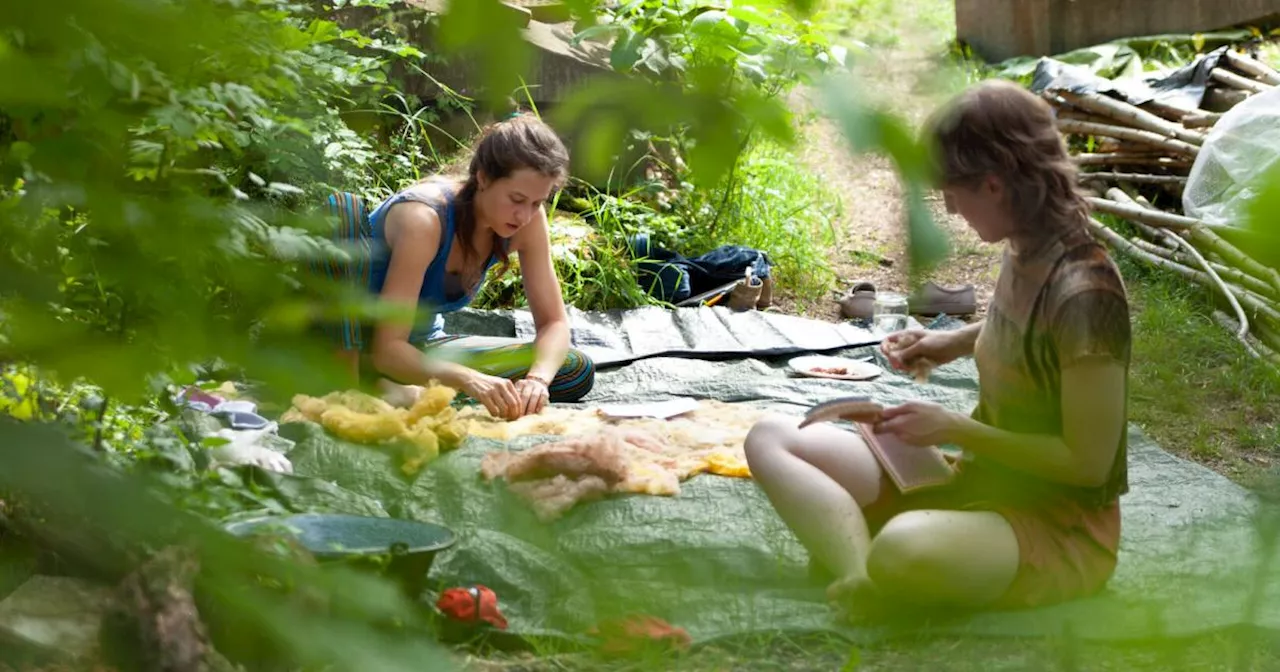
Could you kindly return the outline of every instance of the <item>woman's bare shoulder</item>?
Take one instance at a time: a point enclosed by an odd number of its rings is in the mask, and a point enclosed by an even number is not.
[[[387,242],[394,247],[399,241],[409,239],[428,241],[433,240],[438,242],[441,236],[441,226],[438,213],[430,204],[414,200],[407,200],[396,204],[386,211],[385,230]]]

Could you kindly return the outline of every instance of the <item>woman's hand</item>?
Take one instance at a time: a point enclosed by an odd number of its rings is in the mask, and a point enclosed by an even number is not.
[[[483,404],[493,417],[508,420],[521,418],[523,407],[520,396],[514,383],[507,379],[472,371],[463,381],[462,388],[467,395]]]
[[[528,377],[518,381],[514,384],[520,401],[519,406],[523,415],[539,414],[546,406],[549,400],[549,387],[542,379]]]
[[[893,367],[898,370],[913,370],[920,361],[926,360],[933,366],[941,365],[958,358],[964,354],[959,346],[953,332],[914,329],[896,332],[885,337],[881,342],[880,349]]]
[[[876,425],[875,432],[891,434],[906,443],[917,446],[934,446],[947,443],[954,443],[953,437],[963,418],[940,405],[931,402],[913,401],[894,407],[885,408],[882,413],[882,421]]]

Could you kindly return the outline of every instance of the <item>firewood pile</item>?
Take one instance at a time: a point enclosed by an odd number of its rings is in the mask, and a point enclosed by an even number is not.
[[[1230,239],[1233,225],[1201,221],[1184,215],[1182,195],[1192,168],[1212,129],[1226,112],[1250,98],[1280,86],[1280,72],[1251,56],[1227,50],[1211,71],[1201,109],[1178,108],[1153,101],[1138,105],[1101,93],[1083,93],[1051,88],[1040,93],[1057,111],[1059,128],[1068,141],[1095,214],[1104,213],[1127,222],[1137,235],[1128,235],[1094,218],[1091,223],[1094,234],[1118,252],[1174,272],[1221,295],[1234,317],[1220,311],[1218,320],[1233,331],[1252,355],[1280,365],[1280,273],[1257,260]]]

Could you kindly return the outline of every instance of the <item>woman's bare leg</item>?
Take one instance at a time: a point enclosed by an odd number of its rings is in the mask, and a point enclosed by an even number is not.
[[[381,398],[393,407],[406,408],[412,407],[417,401],[425,388],[417,385],[405,385],[394,382],[386,378],[379,378],[377,385]]]
[[[1021,552],[1012,528],[1002,516],[993,512],[920,510],[903,513],[891,519],[871,541],[861,509],[879,497],[881,469],[860,436],[826,424],[797,429],[798,419],[773,417],[754,426],[745,441],[746,456],[753,475],[783,519],[817,560],[839,577],[828,592],[833,597],[855,597],[873,585],[875,592],[923,605],[981,607],[1001,597],[1015,579]]]
[[[974,608],[985,606],[1000,598],[1014,581],[1019,567],[1020,549],[1014,531],[1004,517],[995,512],[919,510],[906,512],[892,518],[872,541],[867,560],[867,571],[878,592],[921,605]]]
[[[385,378],[379,378],[377,382],[378,391],[382,399],[393,406],[400,407],[410,407],[416,402],[424,388],[412,385],[402,385]],[[334,355],[350,375],[350,386],[355,387],[360,387],[360,352],[356,350],[338,349]]]
[[[798,430],[796,418],[770,418],[756,424],[746,437],[745,452],[752,474],[783,519],[818,562],[839,577],[829,593],[854,590],[867,581],[867,555],[872,542],[860,507],[870,504],[879,496],[881,470],[876,460],[859,436],[829,425],[815,425]]]

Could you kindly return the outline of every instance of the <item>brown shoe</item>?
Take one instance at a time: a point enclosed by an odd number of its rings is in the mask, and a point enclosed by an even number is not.
[[[763,284],[762,279],[753,277],[738,282],[728,297],[726,304],[732,311],[744,311],[756,308],[762,294]]]
[[[977,310],[975,289],[972,284],[950,287],[944,287],[932,282],[927,282],[916,294],[909,298],[908,306],[910,313],[920,315],[936,315],[940,313],[955,316],[973,315]]]
[[[840,307],[841,315],[846,319],[871,319],[874,315],[874,310],[876,291],[875,286],[869,282],[856,282],[845,294],[836,299]]]
[[[772,306],[772,298],[774,282],[773,276],[764,279],[759,298],[756,304],[757,310],[764,310]]]

